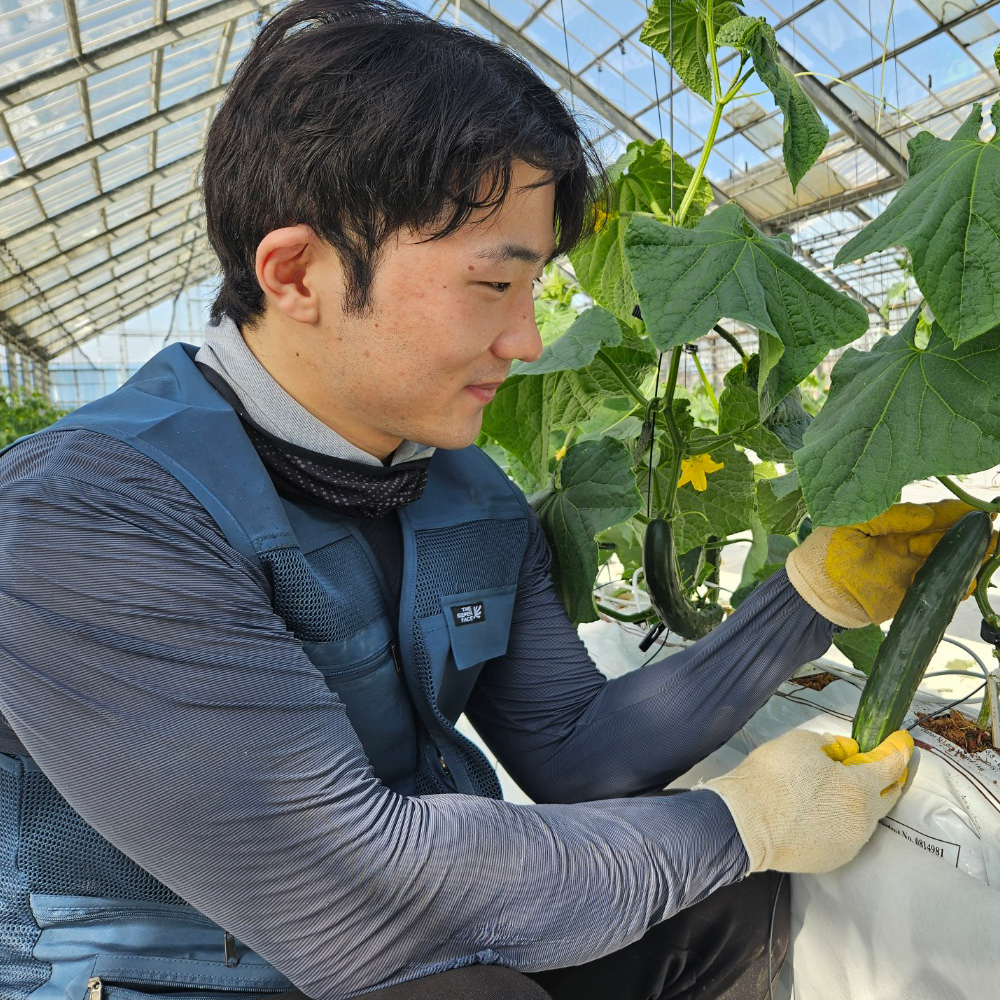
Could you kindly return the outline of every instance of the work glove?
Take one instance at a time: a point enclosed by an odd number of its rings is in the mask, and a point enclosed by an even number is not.
[[[819,873],[831,871],[851,860],[871,836],[879,819],[889,813],[901,794],[914,741],[906,731],[895,731],[873,750],[860,754],[857,743],[848,737],[831,737],[804,730],[794,730],[759,746],[733,771],[695,786],[710,789],[722,797],[732,815],[750,860],[747,874],[768,869],[795,873]]]
[[[832,528],[819,526],[787,557],[786,568],[789,579],[802,598],[828,620],[847,629],[886,621],[894,616],[917,570],[948,528],[973,509],[961,500],[953,499],[927,504],[900,503],[874,518],[861,524]],[[987,555],[991,555],[996,543],[995,534]]]

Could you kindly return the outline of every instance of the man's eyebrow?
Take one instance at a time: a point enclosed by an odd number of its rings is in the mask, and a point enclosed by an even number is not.
[[[535,265],[549,264],[557,256],[555,246],[548,253],[520,244],[505,242],[479,250],[478,256],[493,263],[503,263],[513,260]]]

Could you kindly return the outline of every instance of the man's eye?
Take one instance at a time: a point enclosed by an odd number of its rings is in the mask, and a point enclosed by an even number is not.
[[[488,282],[488,286],[499,292],[506,292],[512,284],[508,282]]]

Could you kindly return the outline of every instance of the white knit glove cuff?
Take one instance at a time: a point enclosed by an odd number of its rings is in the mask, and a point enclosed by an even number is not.
[[[787,559],[785,568],[790,582],[802,598],[815,610],[829,621],[844,628],[857,628],[871,623],[871,618],[857,599],[834,583],[827,573],[825,563],[830,539],[836,528],[819,527],[814,529],[801,545],[791,551]]]

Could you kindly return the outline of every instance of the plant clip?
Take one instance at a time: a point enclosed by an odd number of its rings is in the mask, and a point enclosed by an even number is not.
[[[693,343],[687,343],[682,346],[683,351],[690,354],[695,355],[698,353],[699,348],[697,344],[692,342]]]
[[[991,643],[1000,653],[1000,627],[990,624],[986,619],[982,619],[980,635],[984,642]]]
[[[652,644],[665,629],[664,622],[657,622],[647,633],[640,642],[638,647],[642,652],[646,652]]]

